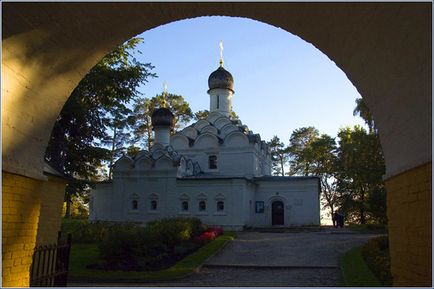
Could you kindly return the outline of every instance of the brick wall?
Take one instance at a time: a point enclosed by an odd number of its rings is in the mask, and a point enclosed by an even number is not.
[[[388,194],[387,207],[388,205],[389,230],[391,261],[391,269],[394,280],[393,286],[431,286],[432,282],[432,189],[431,173],[432,173],[431,163],[429,163],[405,172],[391,178],[386,181],[386,186]]]
[[[57,235],[60,230],[62,217],[62,209],[64,200],[66,181],[56,177],[48,176],[48,181],[43,184],[43,189],[41,195],[41,205],[37,235],[36,242],[37,245],[45,245],[52,244],[57,242]]]
[[[17,175],[3,172],[2,175],[2,283],[3,287],[25,287],[29,286],[29,271],[32,259],[33,250],[35,246],[39,215],[40,211],[40,198],[43,182]]]

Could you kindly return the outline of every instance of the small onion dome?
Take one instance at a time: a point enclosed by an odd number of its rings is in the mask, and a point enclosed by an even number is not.
[[[234,92],[233,89],[233,84],[234,82],[231,73],[226,70],[221,66],[218,69],[211,73],[208,80],[209,90],[216,89],[228,89]]]
[[[160,126],[166,126],[173,127],[174,117],[174,116],[170,110],[166,108],[162,107],[157,109],[152,113],[152,114],[151,118],[153,127]]]

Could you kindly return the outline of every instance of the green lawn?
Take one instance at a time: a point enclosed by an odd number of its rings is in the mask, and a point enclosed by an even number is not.
[[[351,230],[355,231],[359,233],[366,233],[370,234],[374,233],[379,234],[387,234],[387,227],[386,225],[376,224],[351,224],[347,226]]]
[[[88,269],[85,266],[97,263],[99,259],[98,249],[96,244],[73,244],[71,249],[68,281],[103,281],[114,282],[118,281],[125,282],[141,282],[152,281],[171,280],[181,278],[191,273],[198,268],[201,264],[225,245],[229,241],[234,239],[235,234],[231,232],[225,232],[224,234],[202,247],[192,254],[186,257],[173,266],[164,270],[153,272],[111,271]]]
[[[345,284],[345,286],[354,287],[379,287],[383,286],[380,282],[369,269],[367,265],[363,259],[361,247],[357,247],[352,249],[343,255],[340,259],[340,264]]]

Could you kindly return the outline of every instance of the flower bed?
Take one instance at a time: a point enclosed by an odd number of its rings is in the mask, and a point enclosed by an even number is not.
[[[212,240],[213,240],[224,232],[222,228],[220,227],[211,227],[204,231],[202,234],[195,238],[196,243],[203,244],[204,244]]]
[[[155,271],[170,267],[177,262],[195,251],[202,246],[223,233],[222,228],[214,227],[205,229],[200,220],[195,218],[167,218],[148,223],[145,227],[137,226],[120,226],[115,230],[110,230],[104,237],[102,241],[98,244],[99,252],[102,262],[88,266],[89,269],[116,270],[129,271]]]

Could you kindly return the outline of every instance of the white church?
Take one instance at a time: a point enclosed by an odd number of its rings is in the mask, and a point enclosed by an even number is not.
[[[320,225],[320,185],[318,177],[293,177],[271,176],[272,162],[269,148],[259,135],[252,132],[240,120],[231,118],[234,77],[223,67],[223,60],[221,56],[219,68],[210,75],[208,80],[210,101],[209,115],[206,119],[202,119],[178,132],[172,134],[174,116],[169,109],[162,107],[152,113],[152,124],[154,132],[154,143],[150,151],[142,150],[133,158],[124,155],[115,163],[112,182],[98,183],[91,196],[89,221],[145,222],[166,217],[198,217],[204,224],[221,226],[226,230],[240,231],[248,227],[259,227],[278,226],[282,227]]]

